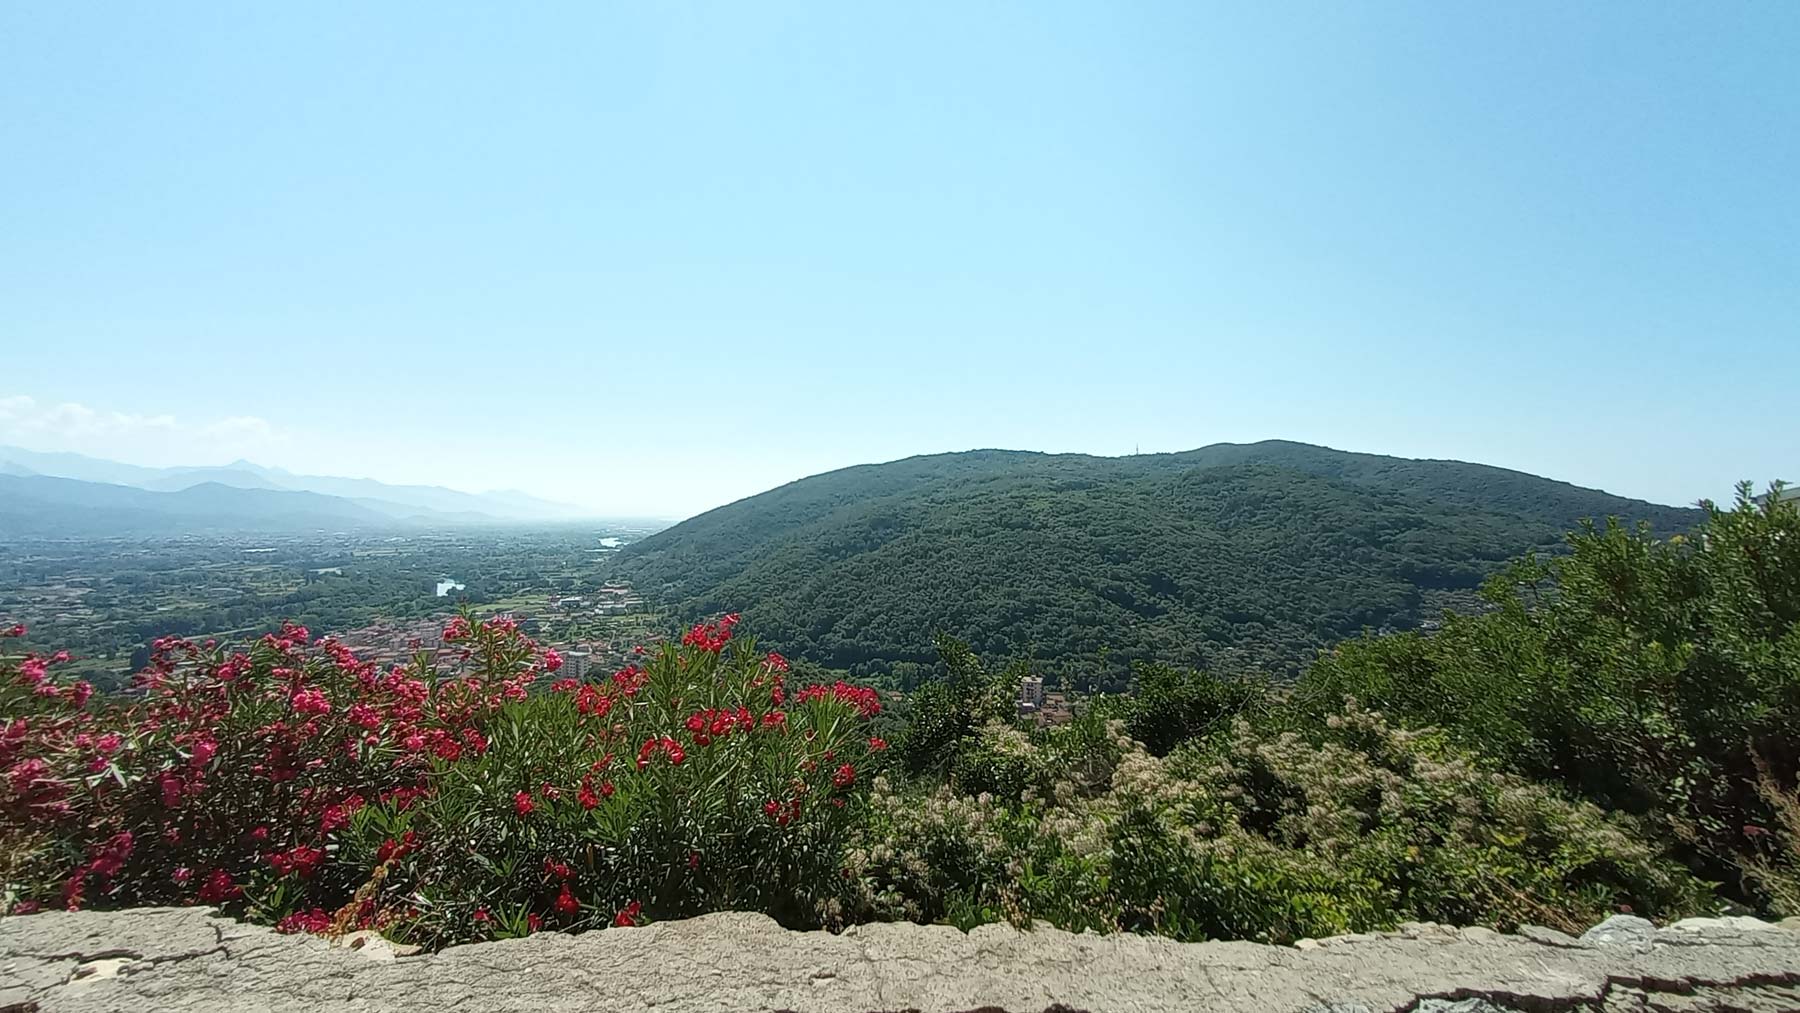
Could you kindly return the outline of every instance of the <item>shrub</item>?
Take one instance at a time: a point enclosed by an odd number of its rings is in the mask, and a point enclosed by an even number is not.
[[[1570,537],[1571,554],[1546,564],[1527,560],[1485,588],[1493,613],[1449,618],[1439,634],[1376,637],[1346,644],[1310,669],[1297,690],[1298,703],[1317,721],[1351,695],[1413,727],[1436,726],[1457,742],[1529,777],[1560,782],[1604,807],[1654,816],[1661,834],[1679,836],[1697,870],[1724,878],[1735,863],[1768,849],[1767,835],[1786,836],[1759,782],[1756,754],[1786,774],[1800,762],[1800,510],[1794,501],[1771,496],[1758,505],[1744,485],[1732,511],[1708,506],[1708,521],[1692,536],[1658,540],[1646,530],[1590,526]],[[1742,886],[1752,901],[1760,896],[1754,878]]]
[[[0,806],[5,903],[14,914],[51,906],[209,903],[290,929],[323,931],[370,925],[431,944],[528,932],[546,924],[581,928],[723,907],[750,907],[810,925],[826,917],[839,841],[859,807],[881,745],[862,726],[881,706],[872,691],[841,684],[786,691],[783,660],[730,639],[735,616],[700,626],[602,682],[557,681],[546,694],[532,688],[561,665],[504,618],[475,624],[465,614],[445,627],[445,647],[383,674],[336,643],[290,625],[242,653],[179,640],[160,640],[134,694],[104,700],[51,677],[56,658],[1,661]]]
[[[1336,716],[1323,741],[1310,742],[1292,732],[1258,731],[1242,719],[1215,744],[1192,743],[1165,759],[1150,754],[1114,721],[1108,731],[1111,750],[1085,750],[1105,778],[1057,779],[1047,793],[1030,786],[1014,798],[959,795],[947,787],[879,788],[846,866],[847,907],[861,917],[902,917],[963,923],[1003,918],[1022,924],[1040,918],[1069,929],[1153,931],[1182,938],[1249,938],[1275,941],[1389,927],[1409,918],[1512,927],[1525,920],[1578,930],[1625,906],[1660,918],[1708,909],[1708,890],[1641,838],[1641,828],[1514,775],[1485,771],[1435,733],[1395,730],[1375,715],[1353,708]],[[1009,743],[1009,752],[1030,769],[1061,769],[1051,757],[1071,739],[1054,731]]]
[[[59,687],[42,658],[0,664],[0,708],[7,721],[0,739],[0,766],[8,770],[0,805],[10,835],[35,834],[37,842],[9,873],[6,892],[16,910],[51,904],[65,907],[208,903],[274,921],[315,904],[342,905],[368,872],[337,861],[343,831],[360,807],[426,790],[434,767],[485,750],[484,721],[509,697],[522,697],[544,663],[529,642],[490,626],[470,634],[464,660],[478,671],[467,678],[441,678],[425,667],[381,673],[329,639],[314,642],[306,629],[290,625],[241,652],[170,638],[155,642],[150,664],[127,695],[92,699],[79,682]],[[364,923],[378,916],[372,908],[357,914]]]
[[[1224,676],[1158,663],[1140,662],[1134,665],[1135,691],[1126,703],[1124,714],[1129,734],[1157,755],[1165,755],[1183,742],[1226,729],[1237,715],[1262,709],[1269,700],[1269,687],[1263,679],[1241,676]]]
[[[873,691],[841,684],[786,690],[780,655],[757,655],[749,644],[714,641],[663,647],[602,683],[557,682],[552,692],[510,705],[488,720],[492,746],[481,756],[441,769],[430,795],[409,806],[374,805],[358,816],[350,850],[370,867],[396,842],[418,840],[388,874],[385,892],[416,911],[402,931],[410,939],[434,944],[528,932],[543,924],[574,931],[642,917],[683,916],[724,909],[764,911],[791,925],[812,926],[830,918],[839,853],[885,744],[867,734],[866,721],[880,709]]]

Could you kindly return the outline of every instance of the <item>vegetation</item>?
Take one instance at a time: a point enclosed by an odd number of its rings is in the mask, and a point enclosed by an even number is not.
[[[950,632],[985,654],[1029,658],[1038,669],[1088,688],[1124,689],[1133,661],[1158,661],[1213,670],[1296,674],[1321,648],[1365,630],[1412,629],[1450,605],[1473,603],[1479,582],[1523,552],[1557,552],[1562,535],[1584,517],[1645,519],[1666,535],[1687,529],[1701,513],[1628,500],[1514,472],[1468,464],[1373,457],[1290,443],[1217,446],[1182,454],[1109,458],[988,451],[917,458],[815,476],[702,515],[625,549],[616,568],[643,591],[699,615],[740,607],[759,633],[796,655],[863,676],[889,675],[908,688],[931,676],[936,632]]]
[[[1029,660],[990,665],[964,643],[938,637],[938,673],[914,693],[897,728],[880,693],[839,681],[802,683],[798,670],[735,637],[736,615],[696,626],[609,677],[557,678],[561,659],[503,620],[453,620],[438,647],[387,673],[292,626],[241,652],[163,640],[136,693],[108,697],[64,676],[61,658],[0,649],[0,901],[16,914],[44,907],[207,902],[296,931],[337,932],[364,924],[432,946],[557,928],[588,929],[723,908],[762,910],[795,927],[900,918],[961,924],[1042,919],[1067,928],[1281,941],[1430,920],[1510,928],[1527,921],[1575,931],[1621,909],[1659,919],[1730,910],[1800,914],[1800,511],[1793,502],[1754,503],[1746,490],[1731,510],[1709,509],[1694,533],[1665,540],[1616,524],[1578,529],[1554,560],[1523,559],[1487,584],[1490,612],[1447,619],[1441,631],[1364,637],[1320,658],[1297,684],[1141,663],[1135,695],[1088,698],[1072,722],[1043,726],[1013,717],[1012,697]]]
[[[1791,850],[1796,839],[1777,827],[1780,799],[1800,761],[1800,516],[1793,501],[1756,504],[1745,485],[1733,510],[1708,509],[1708,520],[1695,536],[1659,540],[1643,529],[1587,526],[1570,538],[1571,554],[1549,563],[1526,559],[1488,585],[1491,613],[1451,618],[1435,636],[1409,634],[1348,642],[1313,667],[1299,685],[1297,701],[1314,718],[1353,698],[1415,726],[1431,725],[1507,770],[1558,784],[1609,809],[1653,816],[1699,870],[1724,877],[1758,852]],[[1773,888],[1760,873],[1739,887],[1750,894]]]

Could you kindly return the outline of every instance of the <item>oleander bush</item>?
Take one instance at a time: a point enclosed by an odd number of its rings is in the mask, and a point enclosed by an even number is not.
[[[836,844],[854,817],[885,743],[865,731],[881,703],[873,690],[840,684],[787,688],[785,660],[731,639],[734,615],[698,627],[604,680],[538,683],[561,667],[556,652],[541,650],[507,618],[475,623],[464,615],[444,629],[445,648],[383,673],[332,641],[291,625],[241,653],[181,640],[162,640],[132,693],[106,699],[54,677],[61,656],[1,661],[0,844],[8,910],[200,903],[214,905],[292,930],[335,931],[371,926],[433,945],[531,932],[545,925],[574,929],[725,908],[762,909],[797,924],[817,924],[836,887]]]

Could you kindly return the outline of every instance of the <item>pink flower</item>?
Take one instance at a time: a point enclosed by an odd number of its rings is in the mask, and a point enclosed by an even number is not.
[[[20,682],[25,685],[35,686],[43,682],[47,675],[47,663],[42,659],[28,656],[20,662]]]
[[[303,714],[313,714],[322,715],[330,713],[332,709],[330,702],[320,690],[308,688],[294,694],[291,700],[291,705],[296,712]]]
[[[27,631],[27,627],[21,623],[16,623],[11,626],[0,631],[0,637],[16,638],[23,637]]]

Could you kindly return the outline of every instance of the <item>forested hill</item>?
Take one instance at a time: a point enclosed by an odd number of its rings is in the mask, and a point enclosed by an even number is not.
[[[692,612],[742,610],[749,629],[784,651],[837,667],[911,677],[932,658],[931,633],[955,634],[985,653],[1034,655],[1054,672],[1104,669],[1117,675],[1132,658],[1158,658],[1218,668],[1294,671],[1321,647],[1367,628],[1416,626],[1507,561],[1530,550],[1556,551],[1582,518],[1647,520],[1660,532],[1675,533],[1699,521],[1700,511],[1649,504],[1509,470],[1460,462],[1408,460],[1274,441],[1247,445],[1221,444],[1183,453],[1112,458],[992,450],[920,457],[816,475],[700,515],[629,548],[615,565],[641,589]]]

